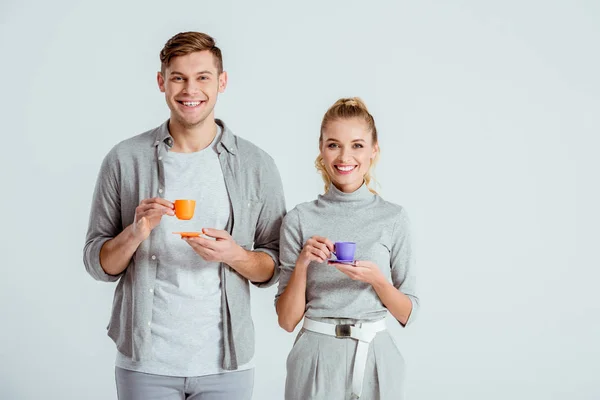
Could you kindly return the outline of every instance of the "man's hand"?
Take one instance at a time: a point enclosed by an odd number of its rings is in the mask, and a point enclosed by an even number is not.
[[[358,261],[354,264],[348,265],[350,264],[337,263],[333,261],[328,263],[332,265],[352,279],[368,283],[372,285],[385,281],[386,279],[379,268],[375,263],[368,261]]]
[[[244,257],[246,251],[235,242],[231,236],[227,231],[207,228],[201,230],[204,235],[214,239],[215,240],[202,237],[185,237],[183,238],[193,249],[200,256],[206,261],[223,262],[231,266]]]
[[[164,199],[156,197],[157,198],[143,199],[136,209],[134,221],[132,225],[132,231],[135,238],[141,241],[145,240],[149,236],[151,232],[160,222],[163,215],[174,216],[174,207],[173,203]]]

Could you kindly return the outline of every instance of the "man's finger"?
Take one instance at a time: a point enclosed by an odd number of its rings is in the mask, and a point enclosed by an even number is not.
[[[192,242],[201,247],[207,249],[213,250],[213,251],[217,249],[216,242],[215,240],[212,240],[201,237],[191,237],[186,239],[191,242]]]
[[[214,252],[211,250],[201,246],[191,241],[190,238],[183,238],[198,255],[207,261],[213,257]]]
[[[153,198],[145,199],[139,204],[148,204],[157,203],[168,208],[174,209],[174,204],[171,202],[165,199],[159,197],[155,197]]]
[[[220,230],[211,228],[203,228],[201,232],[207,236],[218,239],[228,239],[230,236],[228,232],[224,230]]]
[[[153,210],[159,211],[163,214],[165,214],[174,215],[174,211],[170,208],[163,205],[160,205],[156,203],[151,203],[153,204],[145,204],[138,207],[138,212],[143,213]]]
[[[149,210],[139,214],[139,217],[145,217],[149,219],[155,218],[159,218],[163,216],[164,214],[163,210]]]
[[[174,214],[175,216],[174,210],[164,206],[155,204],[151,210],[156,212],[158,216],[159,215],[165,215],[165,214],[173,216]]]
[[[212,249],[205,247],[198,243],[196,239],[199,239],[196,237],[183,237],[182,239],[186,241],[194,250],[200,253],[204,256],[209,254],[207,253],[213,250]]]

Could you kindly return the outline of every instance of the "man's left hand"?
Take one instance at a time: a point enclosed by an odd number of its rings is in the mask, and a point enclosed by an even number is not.
[[[218,262],[223,262],[229,265],[233,265],[236,261],[242,259],[246,251],[235,242],[231,236],[227,231],[209,228],[204,228],[201,233],[210,238],[200,237],[187,237],[183,238],[193,249],[197,254],[207,261]]]

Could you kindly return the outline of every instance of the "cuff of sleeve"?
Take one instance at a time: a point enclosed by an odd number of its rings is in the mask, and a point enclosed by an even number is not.
[[[257,248],[252,251],[265,253],[271,257],[274,263],[274,271],[272,277],[268,281],[262,282],[252,282],[256,287],[263,288],[269,287],[273,285],[278,281],[279,277],[279,270],[278,266],[279,260],[277,252],[273,250],[261,248]]]
[[[405,328],[412,324],[416,318],[417,313],[418,315],[419,305],[419,299],[411,295],[407,295],[410,300],[412,304],[412,309],[410,314],[405,324],[403,324],[399,322],[401,327]]]
[[[110,238],[100,238],[86,246],[84,261],[87,271],[95,280],[106,282],[115,282],[121,277],[122,273],[118,275],[111,275],[106,273],[103,269],[100,263],[100,252],[102,247]]]

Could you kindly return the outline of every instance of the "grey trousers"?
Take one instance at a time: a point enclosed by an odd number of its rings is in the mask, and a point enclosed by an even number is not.
[[[285,400],[351,400],[353,364],[357,341],[350,338],[338,338],[308,331],[302,329],[287,359],[287,373],[285,389]],[[377,334],[370,344],[366,363],[361,400],[400,400],[404,398],[405,362],[400,352],[387,330]]]
[[[228,400],[232,399],[239,400],[251,400],[254,382],[254,369],[204,376],[186,378],[147,374],[115,367],[115,372],[118,400]]]

